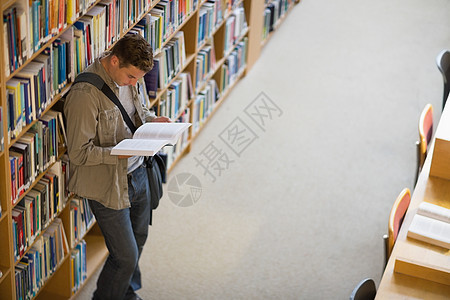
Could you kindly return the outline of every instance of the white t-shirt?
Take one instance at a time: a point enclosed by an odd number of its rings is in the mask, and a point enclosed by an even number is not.
[[[119,100],[132,121],[133,122],[134,117],[136,110],[132,100],[132,95],[130,86],[119,86]],[[144,162],[144,157],[140,156],[135,156],[128,158],[128,168],[127,172],[128,174],[132,172],[140,166]],[[132,132],[128,127],[125,121],[124,121],[127,131],[129,135],[127,138],[132,138]]]

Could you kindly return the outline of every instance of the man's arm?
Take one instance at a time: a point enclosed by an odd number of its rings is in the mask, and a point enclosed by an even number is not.
[[[97,102],[98,104],[99,91],[94,87],[78,84],[69,94],[66,99],[64,107],[64,112],[67,122],[68,153],[71,162],[77,165],[117,164],[118,156],[110,156],[111,147],[100,147],[93,144],[97,134],[98,112]]]

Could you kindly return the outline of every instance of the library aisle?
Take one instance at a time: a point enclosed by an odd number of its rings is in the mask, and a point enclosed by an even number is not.
[[[450,46],[450,2],[443,0],[432,1],[361,1],[303,0],[292,11],[270,39],[252,69],[236,86],[192,145],[191,150],[171,171],[160,206],[154,215],[154,224],[141,260],[144,286],[139,293],[143,299],[347,299],[356,283],[366,277],[374,278],[378,287],[383,265],[383,235],[387,229],[387,219],[392,202],[402,189],[413,185],[415,165],[415,144],[419,114],[426,102],[440,108],[442,93],[442,79],[435,65],[435,58],[441,49]],[[95,288],[94,276],[74,299],[88,299]],[[440,114],[436,109],[436,122]]]

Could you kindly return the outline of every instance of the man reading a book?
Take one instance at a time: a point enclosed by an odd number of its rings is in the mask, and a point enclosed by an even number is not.
[[[68,154],[70,159],[70,173],[69,190],[81,197],[89,199],[89,203],[104,236],[109,255],[99,276],[93,299],[142,299],[134,292],[142,286],[138,261],[147,237],[151,211],[150,204],[150,193],[146,169],[143,163],[144,157],[137,156],[127,157],[110,155],[111,149],[123,139],[131,138],[132,134],[125,122],[118,107],[100,90],[90,83],[80,82],[73,86],[65,101],[64,110],[67,121]],[[171,122],[167,117],[157,117],[141,103],[137,81],[153,68],[153,55],[151,45],[138,34],[129,34],[120,39],[113,47],[110,52],[106,52],[84,71],[98,74],[117,96],[136,127],[146,122]]]

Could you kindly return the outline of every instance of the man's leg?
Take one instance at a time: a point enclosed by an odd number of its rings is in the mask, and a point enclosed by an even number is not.
[[[129,196],[131,204],[130,217],[134,235],[138,249],[138,258],[141,255],[144,245],[147,239],[150,219],[150,192],[146,168],[142,166],[128,175]],[[133,295],[135,295],[135,291],[141,288],[141,274],[137,263],[127,292],[126,299],[133,299]]]
[[[130,209],[115,210],[108,208],[96,201],[89,200],[90,206],[94,214],[105,239],[106,245],[109,251],[109,255],[98,278],[96,291],[94,293],[94,299],[99,299],[103,300],[110,299],[118,299],[122,300],[125,296],[130,281],[138,261],[138,246],[134,237],[130,216]]]

